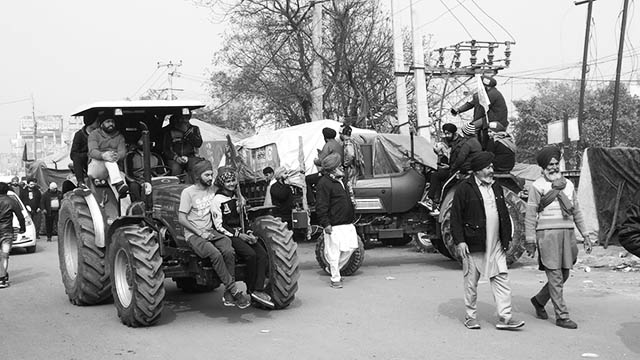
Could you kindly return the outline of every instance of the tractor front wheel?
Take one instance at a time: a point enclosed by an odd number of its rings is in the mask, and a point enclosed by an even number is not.
[[[358,248],[354,250],[348,261],[340,268],[340,276],[352,276],[360,268],[364,261],[365,255],[365,247],[359,235],[358,238]],[[315,250],[316,259],[319,265],[324,272],[330,275],[328,262],[326,258],[325,251],[324,232],[318,239]]]

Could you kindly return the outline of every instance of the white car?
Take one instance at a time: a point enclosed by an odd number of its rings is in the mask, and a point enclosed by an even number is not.
[[[19,234],[19,222],[16,216],[14,214],[13,221],[13,225],[14,231],[17,236],[13,243],[12,248],[23,248],[29,253],[34,253],[36,250],[36,231],[35,226],[27,210],[22,202],[16,194],[12,191],[8,191],[7,194],[18,203],[20,207],[25,220],[25,226],[26,230],[24,234]]]

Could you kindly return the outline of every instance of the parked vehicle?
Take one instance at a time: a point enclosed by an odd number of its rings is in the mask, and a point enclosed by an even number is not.
[[[27,253],[35,253],[37,245],[36,232],[35,226],[25,206],[19,198],[13,191],[10,191],[6,194],[19,204],[23,216],[25,220],[25,225],[26,231],[20,235],[19,230],[19,222],[16,216],[13,217],[13,228],[17,238],[13,241],[12,248],[21,248],[25,249]]]

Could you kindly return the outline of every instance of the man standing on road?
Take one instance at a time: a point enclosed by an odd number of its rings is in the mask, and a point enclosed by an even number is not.
[[[514,319],[512,315],[511,295],[506,258],[506,251],[511,240],[511,222],[501,186],[495,183],[493,177],[493,154],[488,152],[478,152],[471,160],[470,164],[473,175],[461,183],[455,191],[452,205],[450,225],[454,242],[456,243],[463,267],[466,314],[464,324],[468,329],[481,329],[476,317],[477,309],[477,285],[481,276],[490,280],[499,318],[496,328],[503,330],[517,329],[525,325],[524,321]]]
[[[20,194],[20,198],[30,215],[35,227],[36,231],[36,239],[39,239],[40,227],[41,227],[40,214],[41,192],[36,182],[36,178],[31,178],[27,180],[27,184],[22,190]]]
[[[59,191],[56,182],[51,182],[48,189],[42,196],[41,202],[41,206],[42,212],[45,217],[45,224],[46,228],[47,242],[52,241],[53,227],[56,222],[57,224],[58,216],[58,212],[62,198],[62,192]]]
[[[25,220],[18,203],[7,195],[9,188],[8,184],[0,182],[0,288],[5,288],[9,286],[8,263],[11,246],[15,236],[13,226],[13,216],[15,215],[19,222],[19,233],[25,233]]]
[[[22,186],[20,185],[19,178],[16,176],[15,176],[11,179],[11,183],[8,185],[10,186],[9,190],[13,191],[19,198],[20,195],[22,190]]]
[[[343,285],[339,269],[347,262],[354,251],[358,246],[357,234],[354,224],[354,207],[341,166],[341,157],[337,154],[331,154],[323,158],[321,165],[323,173],[316,187],[316,210],[319,223],[324,229],[325,254],[331,275],[331,288],[342,288]]]
[[[208,160],[203,160],[193,165],[192,177],[196,179],[196,183],[184,189],[181,195],[178,217],[179,223],[183,226],[185,239],[197,255],[203,258],[209,258],[216,273],[226,288],[222,298],[224,306],[237,306],[242,309],[250,305],[249,297],[238,289],[234,278],[235,274],[235,256],[230,239],[219,233],[213,228],[212,207],[215,195],[215,190],[213,186],[213,166]]]
[[[561,150],[553,145],[541,150],[536,159],[538,164],[543,170],[543,176],[532,183],[530,187],[525,220],[526,251],[533,258],[537,246],[539,254],[539,269],[545,271],[548,281],[542,288],[531,300],[536,312],[536,316],[541,319],[547,319],[548,315],[544,307],[551,298],[554,307],[557,326],[569,329],[577,329],[577,324],[569,318],[568,310],[563,297],[563,286],[570,275],[570,270],[577,259],[578,249],[574,231],[574,223],[584,238],[584,248],[587,254],[591,253],[592,247],[581,210],[578,204],[574,184],[562,176],[559,169],[559,162],[561,158]]]

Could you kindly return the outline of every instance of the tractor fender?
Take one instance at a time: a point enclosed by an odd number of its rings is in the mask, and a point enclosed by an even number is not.
[[[147,226],[151,227],[155,231],[157,231],[157,227],[155,223],[146,217],[138,215],[132,215],[130,216],[126,216],[120,217],[113,221],[114,222],[110,225],[106,235],[106,237],[110,239],[115,231],[119,228],[126,225],[134,224],[138,224],[143,221]]]
[[[90,212],[94,228],[95,236],[94,240],[97,247],[104,248],[105,246],[105,224],[102,212],[95,197],[90,191],[86,191],[84,197]]]

